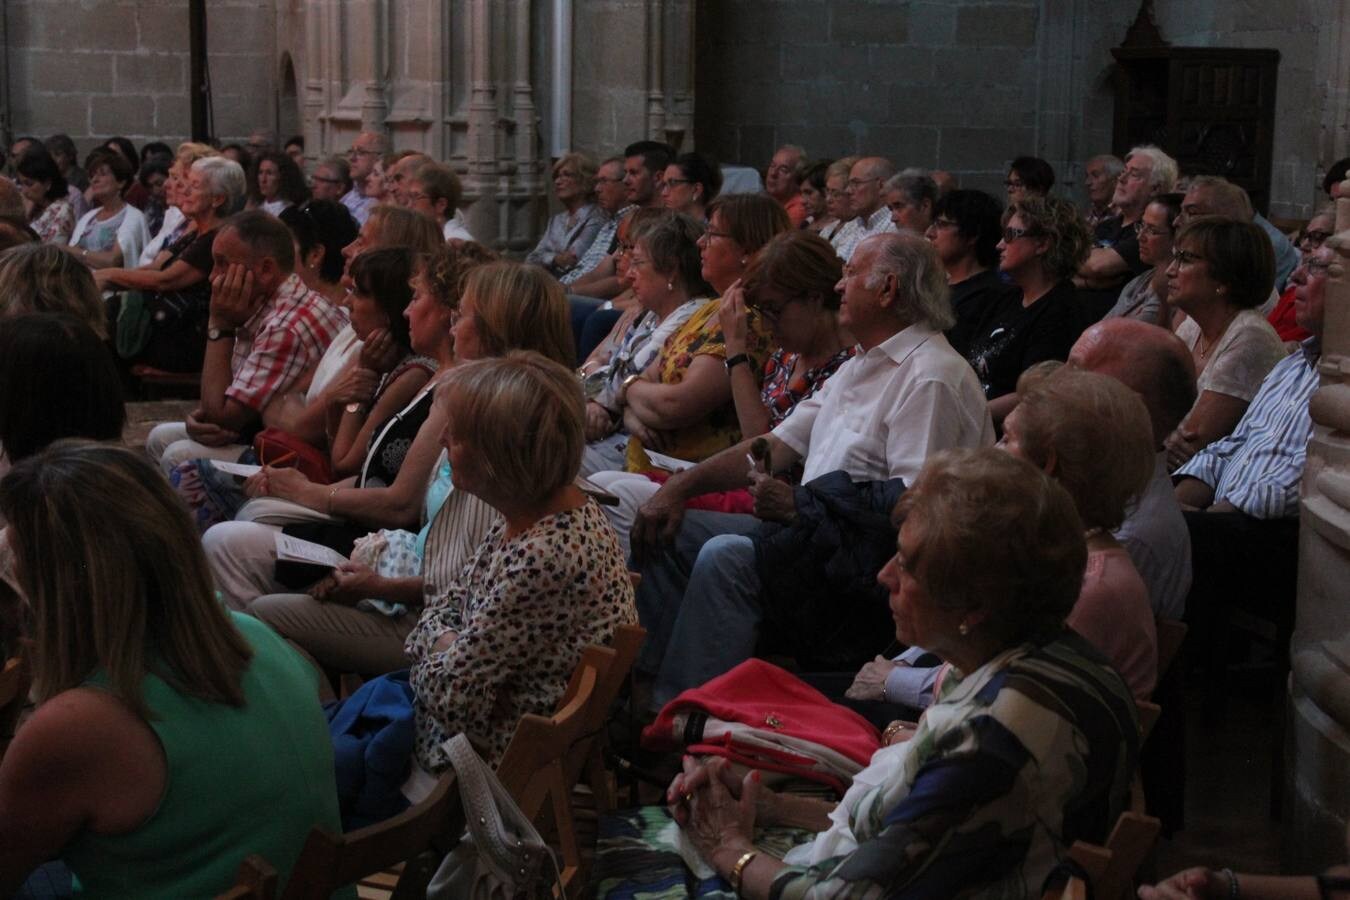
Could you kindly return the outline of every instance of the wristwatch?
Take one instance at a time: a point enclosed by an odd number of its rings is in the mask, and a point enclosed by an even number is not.
[[[233,338],[236,334],[236,329],[232,328],[209,328],[207,332],[208,341],[217,341],[226,338]]]
[[[750,358],[747,353],[739,353],[725,359],[725,367],[729,373],[735,366],[743,363],[749,366],[750,362]]]

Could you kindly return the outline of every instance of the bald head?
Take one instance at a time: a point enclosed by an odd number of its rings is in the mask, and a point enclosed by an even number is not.
[[[1157,447],[1170,434],[1190,410],[1196,400],[1195,371],[1191,355],[1183,342],[1166,329],[1132,319],[1112,318],[1098,323],[1084,331],[1070,351],[1068,363],[1083,370],[1100,373],[1116,379],[1140,395],[1149,411]]]

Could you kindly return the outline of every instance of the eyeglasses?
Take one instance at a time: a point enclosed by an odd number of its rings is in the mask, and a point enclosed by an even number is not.
[[[580,179],[577,173],[571,171],[563,170],[554,174],[554,180],[568,180],[575,181]]]
[[[846,191],[837,189],[827,189],[825,192],[825,196],[829,199],[840,199],[846,197]]]
[[[1165,226],[1161,227],[1146,224],[1141,221],[1135,224],[1135,230],[1137,235],[1148,235],[1154,237],[1165,237],[1171,235],[1173,231]]]
[[[955,221],[939,217],[932,222],[932,227],[936,229],[944,229],[958,228],[960,224]]]
[[[623,243],[621,242],[618,247],[617,252],[617,256],[626,256],[631,254],[634,249],[634,245],[630,243]]]
[[[665,179],[663,182],[662,189],[678,185],[690,185],[698,183],[691,179],[674,178],[672,179]]]
[[[623,177],[612,178],[600,176],[597,176],[596,181],[598,183],[619,184],[623,183],[624,179]]]
[[[1204,257],[1196,253],[1190,251],[1179,249],[1174,249],[1172,253],[1172,261],[1179,266],[1189,266],[1204,261]]]
[[[846,183],[846,187],[849,189],[856,189],[872,182],[881,183],[881,178],[867,178],[863,179],[851,178]]]
[[[784,302],[775,306],[769,306],[747,301],[747,308],[758,315],[766,324],[771,326],[776,324],[780,321],[788,307],[795,303],[801,302],[806,298],[798,297],[788,299]]]
[[[1332,236],[1331,232],[1316,230],[1307,230],[1302,233],[1298,240],[1298,244],[1310,243],[1314,249],[1320,247],[1328,238]]]
[[[710,240],[714,238],[722,238],[731,239],[732,237],[731,233],[715,231],[711,229],[706,229],[700,239]]]
[[[1025,184],[1022,180],[1006,179],[1004,183],[1005,188],[1011,190],[1015,188],[1018,189],[1024,188]]]
[[[793,167],[785,165],[770,165],[767,170],[768,173],[782,175],[791,174],[795,171]]]
[[[1037,236],[1043,233],[1038,230],[1029,228],[1003,228],[1001,235],[1002,239],[1005,244],[1010,244],[1023,237]]]

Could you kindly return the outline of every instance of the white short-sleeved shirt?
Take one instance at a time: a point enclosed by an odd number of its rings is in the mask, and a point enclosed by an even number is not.
[[[772,433],[804,458],[803,483],[840,469],[861,482],[898,477],[911,484],[930,454],[951,448],[988,446],[994,443],[994,430],[983,391],[970,365],[953,349],[942,334],[924,325],[913,325],[844,364],[818,393],[800,403]]]

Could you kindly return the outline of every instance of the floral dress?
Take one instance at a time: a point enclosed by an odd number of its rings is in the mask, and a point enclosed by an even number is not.
[[[718,316],[721,298],[707,301],[676,331],[667,339],[657,360],[661,383],[668,385],[681,383],[695,359],[706,354],[724,362],[726,358],[725,340]],[[663,449],[664,453],[677,458],[697,462],[739,442],[741,434],[734,403],[729,398],[726,403],[711,412],[698,422],[677,430],[670,447]],[[747,336],[747,352],[756,371],[760,371],[772,345],[771,336],[758,315],[751,314]],[[628,469],[635,472],[647,470],[650,466],[639,440],[633,437],[628,444]]]
[[[74,209],[66,199],[58,199],[51,202],[30,224],[43,243],[67,244],[75,229],[76,219]]]

